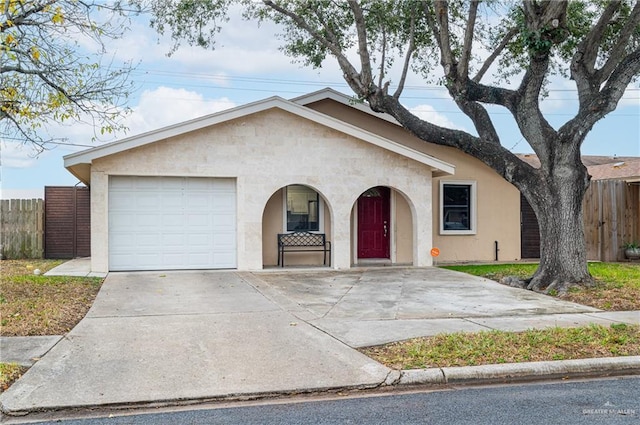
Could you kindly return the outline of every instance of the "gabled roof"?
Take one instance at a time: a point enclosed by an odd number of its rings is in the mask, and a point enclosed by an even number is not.
[[[588,171],[594,180],[616,179],[631,182],[640,182],[640,158],[635,158],[633,159],[619,160],[615,162],[611,163],[596,165],[588,167]]]
[[[628,156],[622,157],[613,156],[591,155],[582,155],[581,158],[584,165],[588,167],[600,165],[616,163],[622,161],[634,161],[640,159],[639,157],[632,157]],[[526,162],[532,166],[536,168],[540,168],[540,162],[536,154],[532,153],[525,154],[516,154],[520,159]]]
[[[187,121],[75,153],[64,156],[64,164],[67,169],[85,184],[90,184],[91,164],[96,159],[115,154],[180,135],[267,110],[277,108],[343,133],[419,162],[431,167],[435,175],[449,175],[454,173],[455,166],[401,144],[308,108],[300,104],[275,96],[266,99]]]
[[[401,126],[394,117],[386,113],[378,113],[374,111],[362,101],[360,101],[355,97],[346,95],[331,88],[324,88],[324,89],[291,99],[292,102],[305,106],[312,103],[328,99],[335,101],[371,115],[397,125]]]
[[[615,179],[624,180],[628,182],[636,182],[640,181],[640,157],[628,157],[584,155],[581,158],[593,180]],[[540,168],[540,162],[538,158],[535,154],[516,154],[519,158],[536,168]]]

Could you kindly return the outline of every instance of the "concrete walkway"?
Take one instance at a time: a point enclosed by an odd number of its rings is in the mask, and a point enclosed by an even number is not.
[[[427,268],[372,268],[344,272],[328,271],[267,271],[254,273],[227,271],[110,273],[93,306],[85,318],[6,392],[0,395],[0,404],[5,413],[93,406],[158,403],[177,403],[181,401],[283,394],[346,388],[369,388],[402,381],[399,372],[388,369],[351,348],[443,332],[496,329],[519,330],[533,327],[574,326],[589,323],[640,323],[639,312],[606,312],[507,287],[491,281],[441,269]],[[445,375],[441,369],[423,375],[403,374],[405,382],[417,383],[426,376],[439,383]],[[627,361],[627,369],[638,363],[638,358]]]
[[[83,257],[81,258],[77,258],[67,261],[45,273],[45,276],[69,276],[92,277],[106,277],[107,273],[99,273],[91,272],[91,257]]]

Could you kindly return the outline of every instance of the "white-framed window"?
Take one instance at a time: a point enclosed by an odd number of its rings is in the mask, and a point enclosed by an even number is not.
[[[284,222],[283,227],[286,232],[304,231],[315,232],[322,232],[323,228],[323,205],[322,200],[318,193],[310,187],[302,185],[289,185],[284,190]]]
[[[445,235],[463,235],[476,234],[477,210],[476,181],[454,181],[440,180],[440,234]]]

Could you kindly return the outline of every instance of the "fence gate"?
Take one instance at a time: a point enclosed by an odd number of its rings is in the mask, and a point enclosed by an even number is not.
[[[45,258],[52,258],[63,259],[90,256],[90,192],[88,187],[72,187],[46,186],[45,191]]]
[[[583,206],[585,235],[587,244],[587,255],[589,260],[612,261],[618,261],[624,259],[623,244],[634,240],[638,240],[640,231],[639,216],[640,207],[638,197],[640,190],[640,186],[617,180],[599,180],[592,181],[586,193]]]
[[[623,243],[640,240],[640,185],[618,180],[596,180],[591,182],[585,194],[583,202],[583,218],[587,255],[587,260],[611,262],[624,260]],[[537,220],[525,198],[521,194],[521,209],[522,221],[521,236],[522,258],[539,258],[540,241]]]

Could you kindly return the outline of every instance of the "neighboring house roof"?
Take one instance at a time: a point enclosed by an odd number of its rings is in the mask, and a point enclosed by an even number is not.
[[[582,160],[593,180],[615,179],[619,179],[627,181],[640,181],[640,157],[627,157],[583,155]],[[535,154],[516,154],[519,158],[536,168],[540,168],[540,162],[538,158]]]
[[[454,174],[455,166],[399,143],[303,106],[304,101],[298,103],[275,96],[266,99],[173,125],[68,155],[64,156],[64,166],[85,184],[90,184],[90,168],[93,160],[111,155],[190,132],[274,108],[280,109],[349,135],[387,150],[412,159],[431,167],[435,176],[449,175]],[[319,97],[324,93],[323,99],[330,98],[338,98],[339,93],[329,89],[312,94]],[[340,98],[343,103],[348,97],[340,94]]]
[[[588,167],[588,171],[594,181],[595,180],[616,179],[623,180],[630,182],[640,182],[640,158],[632,158],[634,159],[621,160],[611,163],[596,165]]]

